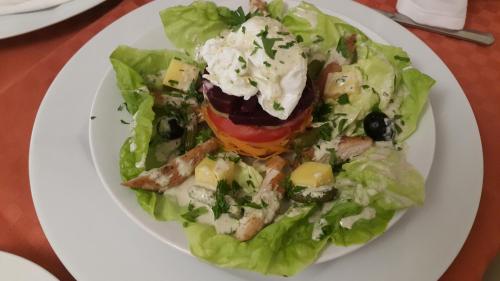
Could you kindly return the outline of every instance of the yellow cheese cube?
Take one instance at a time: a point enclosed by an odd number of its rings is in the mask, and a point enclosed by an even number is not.
[[[342,66],[342,72],[334,72],[329,74],[326,81],[324,93],[325,97],[330,98],[338,98],[340,95],[345,94],[351,95],[356,94],[360,92],[360,82],[362,78],[361,73],[357,68],[350,66]]]
[[[199,69],[195,66],[185,63],[175,58],[171,60],[171,61],[163,79],[163,84],[170,87],[184,91],[188,90],[192,82],[198,78]]]
[[[334,178],[332,170],[330,165],[316,162],[304,162],[292,172],[290,178],[292,182],[295,186],[301,186],[311,188],[330,185],[334,183]]]
[[[213,160],[207,157],[206,157],[196,166],[195,171],[195,182],[197,185],[205,187],[209,189],[216,190],[217,184],[219,180],[225,180],[229,183],[232,183],[235,171],[235,167],[234,162],[222,159]]]

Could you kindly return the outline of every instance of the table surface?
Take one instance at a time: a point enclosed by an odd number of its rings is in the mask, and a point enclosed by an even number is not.
[[[31,132],[38,107],[49,85],[66,62],[76,51],[102,29],[125,14],[150,1],[146,0],[110,0],[82,14],[52,26],[20,36],[0,41],[0,120],[4,128],[0,138],[0,187],[0,250],[11,252],[29,259],[45,268],[61,280],[74,280],[52,250],[41,228],[34,209],[30,193],[28,173],[28,155]],[[475,114],[480,131],[484,154],[484,180],[481,201],[475,222],[466,242],[459,254],[440,280],[481,280],[488,265],[500,249],[500,172],[500,57],[500,42],[490,47],[484,47],[415,29],[410,29],[436,52],[451,70],[464,90]],[[470,0],[466,28],[492,32],[500,41],[500,0]],[[394,12],[396,0],[359,0],[362,4]]]

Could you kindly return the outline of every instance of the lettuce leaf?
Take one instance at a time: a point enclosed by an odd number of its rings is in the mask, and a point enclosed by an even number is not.
[[[230,28],[226,22],[224,16],[231,12],[229,9],[224,7],[218,7],[215,3],[204,1],[196,1],[187,6],[176,6],[168,8],[160,12],[160,16],[163,23],[166,37],[178,48],[181,48],[191,52],[199,45],[203,44],[205,41],[218,35],[224,30]]]
[[[118,78],[122,75],[126,74],[124,70],[120,71],[124,74],[120,74],[117,66],[127,69],[135,79],[134,81],[139,82],[139,77],[141,78],[140,83],[152,90],[159,90],[163,89],[163,83],[162,85],[163,76],[170,63],[173,58],[178,58],[187,63],[203,68],[203,66],[198,64],[184,53],[178,51],[166,50],[146,50],[134,48],[127,46],[118,46],[113,52],[110,57],[111,60]]]
[[[333,243],[339,246],[346,246],[365,243],[384,232],[388,225],[394,214],[394,210],[387,210],[380,207],[375,204],[368,206],[375,209],[376,215],[372,220],[360,219],[354,223],[351,229],[343,228],[340,224],[341,219],[345,217],[356,215],[362,212],[363,206],[354,202],[346,201],[335,203],[331,210],[323,216],[329,224],[323,229],[328,233]]]
[[[131,136],[127,138],[120,151],[120,172],[123,179],[126,180],[136,177],[143,171],[144,171],[146,158],[149,146],[149,142],[152,132],[152,123],[155,115],[152,109],[154,100],[153,102],[153,96],[145,94],[143,99],[134,115],[133,114],[132,132]]]
[[[387,147],[375,146],[370,149],[350,162],[343,165],[343,170],[337,178],[338,187],[341,193],[341,198],[352,200],[358,204],[365,206],[374,203],[387,210],[397,210],[423,204],[425,195],[424,179],[417,170],[406,161],[404,152]]]
[[[402,118],[400,123],[401,131],[397,137],[398,142],[405,141],[416,129],[422,112],[426,103],[430,89],[436,81],[427,75],[422,73],[416,69],[411,68],[403,71],[402,76],[403,83],[402,87],[407,92],[401,104],[400,111]]]
[[[246,269],[266,274],[273,274],[290,276],[295,274],[314,262],[325,245],[326,241],[315,241],[311,239],[312,225],[307,223],[307,218],[314,209],[313,207],[304,207],[301,213],[294,216],[285,216],[280,220],[266,227],[252,239],[246,242],[239,241],[232,236],[215,234],[214,227],[198,223],[189,224],[185,229],[190,245],[191,252],[197,257],[222,267]]]
[[[269,2],[267,6],[270,16],[275,19],[280,20],[282,19],[286,12],[286,5],[283,0],[274,0],[270,2]]]

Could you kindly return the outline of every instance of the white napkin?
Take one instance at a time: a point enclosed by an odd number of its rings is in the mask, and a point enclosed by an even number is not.
[[[398,12],[409,17],[418,23],[439,27],[458,30],[464,28],[467,10],[467,0],[398,0],[396,8]]]
[[[35,11],[41,10],[53,7],[72,0],[0,0],[0,15],[1,15],[30,12]]]

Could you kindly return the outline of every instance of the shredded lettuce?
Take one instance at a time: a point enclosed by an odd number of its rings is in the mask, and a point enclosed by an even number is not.
[[[387,210],[397,210],[423,204],[425,195],[424,179],[417,170],[406,161],[404,152],[387,147],[375,146],[370,149],[350,162],[343,165],[343,170],[337,178],[338,188],[340,189],[342,198],[352,200],[357,203],[364,206],[374,203]]]

